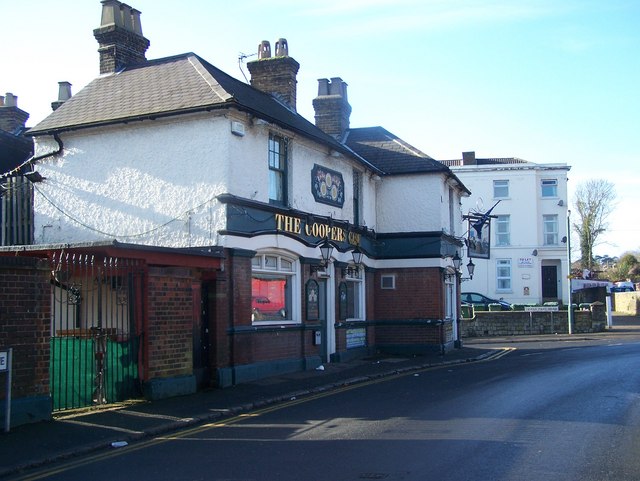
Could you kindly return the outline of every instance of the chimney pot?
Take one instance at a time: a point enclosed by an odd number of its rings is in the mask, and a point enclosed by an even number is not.
[[[0,107],[1,107],[5,106],[4,99],[5,101],[5,97],[1,95],[0,96]]]
[[[71,88],[72,84],[70,82],[66,81],[62,81],[60,82],[59,83],[59,89],[58,100],[61,101],[65,101],[71,98]]]
[[[5,101],[4,106],[9,107],[17,107],[17,96],[11,93],[7,92],[5,97]]]
[[[339,77],[332,77],[330,85],[330,95],[338,95],[342,97],[346,100],[346,83]]]
[[[264,40],[259,44],[258,49],[258,59],[263,59],[272,57],[271,56],[271,51],[270,42],[265,40]]]
[[[100,27],[105,27],[113,25],[121,27],[124,27],[122,20],[121,3],[117,0],[102,0],[101,2],[103,6],[102,8],[101,23]]]
[[[72,84],[66,81],[58,82],[59,86],[58,95],[58,100],[51,103],[52,110],[55,111],[72,96],[71,91],[71,86]]]
[[[276,49],[275,56],[278,57],[288,57],[288,44],[286,39],[282,38],[280,38],[276,43]]]
[[[133,26],[131,7],[123,3],[120,8],[122,19],[122,24],[126,30],[132,32],[134,31]]]
[[[140,36],[143,36],[141,25],[141,19],[140,17],[141,13],[140,11],[133,8],[131,8],[131,14],[133,29],[132,31],[136,34]]]
[[[324,96],[329,94],[329,80],[325,78],[321,79],[318,79],[318,96]]]

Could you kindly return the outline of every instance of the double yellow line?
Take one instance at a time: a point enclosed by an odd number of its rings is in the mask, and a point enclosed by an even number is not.
[[[505,356],[516,349],[512,347],[497,348],[495,352],[483,359],[469,363],[449,364],[440,364],[417,369],[365,381],[358,382],[322,392],[303,396],[252,411],[224,419],[199,425],[195,427],[183,430],[173,435],[159,436],[147,441],[143,441],[132,445],[93,455],[76,460],[67,462],[58,467],[47,468],[42,471],[14,479],[14,481],[34,481],[47,478],[73,469],[109,459],[203,432],[210,429],[225,427],[248,419],[258,417],[268,413],[315,400],[349,391],[355,389],[388,381],[402,377],[412,376],[419,373],[454,367],[463,366],[476,362],[486,362],[495,360]]]

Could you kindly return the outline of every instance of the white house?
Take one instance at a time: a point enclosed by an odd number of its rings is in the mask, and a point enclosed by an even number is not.
[[[487,212],[491,207],[490,259],[473,259],[476,266],[473,278],[464,282],[462,286],[462,292],[477,292],[492,298],[519,304],[540,303],[548,301],[559,301],[568,302],[567,283],[568,268],[567,257],[567,176],[570,166],[563,164],[539,164],[516,158],[476,158],[475,152],[465,152],[462,159],[443,161],[472,191],[472,196],[462,199],[462,207],[465,215]]]

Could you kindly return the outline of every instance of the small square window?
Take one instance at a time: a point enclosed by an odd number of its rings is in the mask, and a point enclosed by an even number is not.
[[[381,278],[381,289],[395,289],[395,275],[382,275]]]

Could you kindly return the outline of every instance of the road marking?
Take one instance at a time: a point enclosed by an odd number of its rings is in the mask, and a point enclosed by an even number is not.
[[[103,429],[116,431],[130,434],[134,434],[138,435],[144,433],[141,431],[137,431],[119,427],[101,424],[81,421],[69,419],[61,421],[58,421],[64,423],[90,427],[94,427]]]
[[[58,467],[48,468],[38,472],[14,479],[14,481],[35,481],[66,472],[71,470],[158,445],[188,437],[211,429],[225,427],[245,420],[249,418],[253,418],[279,410],[367,386],[389,381],[403,377],[408,377],[418,373],[468,365],[477,362],[486,362],[498,359],[517,349],[513,347],[495,347],[496,352],[478,361],[473,361],[468,363],[432,365],[405,372],[399,372],[391,375],[355,383],[323,392],[313,394],[252,411],[248,413],[242,413],[230,418],[199,425],[189,429],[182,430],[174,435],[160,436],[115,450],[111,450],[64,463]]]

